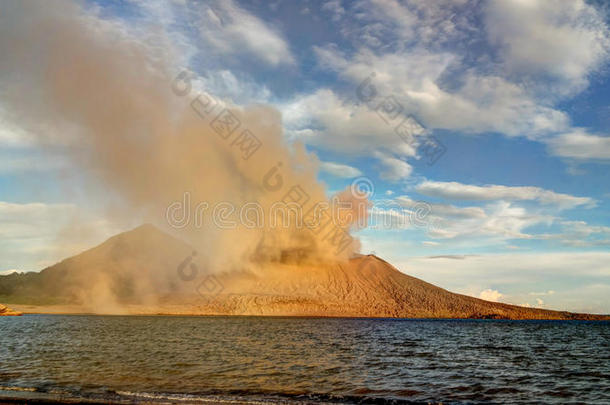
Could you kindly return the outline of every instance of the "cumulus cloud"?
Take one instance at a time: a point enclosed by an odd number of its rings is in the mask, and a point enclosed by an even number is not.
[[[403,160],[390,156],[381,153],[377,153],[376,156],[382,166],[382,170],[380,174],[381,179],[391,182],[397,182],[408,177],[412,171],[412,166]]]
[[[593,312],[598,313],[610,313],[610,302],[607,298],[610,293],[610,285],[606,282],[610,276],[610,252],[546,252],[514,253],[507,254],[486,254],[466,257],[462,260],[453,260],[449,258],[410,257],[400,258],[392,258],[392,262],[409,274],[453,291],[459,291],[475,295],[492,285],[505,296],[501,301],[520,305],[534,298],[529,293],[533,284],[545,291],[551,290],[555,293],[544,296],[544,307],[560,310]],[[575,271],[579,272],[578,277],[574,277]]]
[[[73,204],[19,203],[0,201],[0,238],[3,242],[0,246],[0,268],[14,268],[28,270],[38,270],[68,256],[72,255],[101,242],[106,238],[124,229],[102,218],[87,212]]]
[[[38,153],[28,148],[21,152],[10,151],[9,153],[4,153],[0,148],[0,175],[11,174],[36,173],[54,171],[66,171],[70,166],[68,160],[63,156],[59,154],[46,153]]]
[[[497,290],[488,289],[482,290],[479,295],[479,299],[480,298],[484,300],[495,302],[498,302],[504,295]]]
[[[497,201],[480,207],[476,206],[461,207],[453,205],[415,201],[407,196],[399,196],[389,200],[376,200],[370,213],[375,216],[370,223],[384,229],[409,229],[423,231],[428,238],[446,241],[474,241],[479,245],[497,243],[511,239],[535,239],[536,235],[528,233],[527,229],[540,224],[551,225],[556,219],[536,209],[526,209],[504,201]]]
[[[442,0],[431,2],[380,0],[362,0],[354,6],[357,24],[341,21],[339,25],[346,40],[353,44],[353,52],[333,44],[314,47],[321,68],[336,72],[339,80],[347,82],[354,90],[367,78],[374,77],[372,83],[378,95],[377,102],[387,97],[395,97],[404,115],[413,115],[430,130],[443,129],[479,134],[498,133],[545,142],[552,140],[556,134],[569,132],[571,127],[570,116],[559,108],[558,101],[586,89],[590,75],[609,60],[610,36],[602,11],[583,1],[566,2],[562,1],[493,1],[481,7],[474,1],[450,2]],[[309,142],[353,149],[354,141],[365,147],[381,150],[397,145],[396,134],[380,123],[370,109],[350,94],[334,89],[325,89],[306,95],[295,96],[292,106],[299,106],[299,125],[289,119],[291,133]],[[605,148],[601,151],[585,146],[570,146],[567,137],[560,137],[550,149],[560,155],[595,156],[606,158]],[[403,145],[397,156],[416,157],[415,151],[407,151]],[[591,138],[577,143],[605,143],[605,139]],[[336,139],[329,141],[322,134]]]
[[[592,159],[601,160],[610,160],[610,137],[590,134],[585,130],[581,128],[574,128],[571,132],[562,134],[547,141],[552,153],[559,156],[581,160],[588,160]]]
[[[594,199],[587,197],[579,197],[567,194],[559,193],[537,187],[526,186],[522,187],[518,186],[490,185],[481,186],[471,185],[455,182],[446,182],[426,181],[416,187],[417,191],[424,195],[450,200],[467,201],[491,201],[495,200],[514,201],[534,200],[544,204],[554,205],[563,209],[573,208],[578,206],[593,207],[596,203]]]
[[[333,21],[337,21],[341,19],[345,14],[345,9],[341,4],[341,0],[330,0],[325,2],[322,6],[322,11],[331,13]]]
[[[363,0],[356,3],[355,7],[358,12],[356,16],[361,20],[357,26],[347,28],[364,39],[366,44],[372,47],[395,47],[399,49],[404,49],[416,41],[429,48],[437,48],[456,40],[463,40],[476,31],[474,21],[476,8],[473,1],[460,1],[442,0],[421,2],[416,0],[397,1],[393,0]]]
[[[324,172],[328,173],[336,177],[345,178],[352,178],[360,176],[363,173],[358,169],[348,165],[331,162],[320,162],[320,170]]]
[[[479,245],[504,243],[512,239],[557,241],[563,245],[582,246],[601,246],[607,244],[610,239],[610,227],[591,225],[583,221],[569,221],[561,218],[561,210],[588,203],[588,200],[572,200],[573,196],[565,195],[556,196],[550,190],[524,190],[503,186],[489,193],[476,187],[472,190],[467,186],[463,192],[458,188],[452,188],[449,192],[440,193],[433,182],[425,181],[435,187],[418,189],[420,193],[462,202],[468,200],[481,205],[458,205],[443,203],[416,201],[403,194],[392,199],[376,200],[373,212],[380,218],[393,218],[389,223],[396,229],[417,229],[425,231],[427,237],[448,242],[474,241]],[[542,226],[546,229],[553,229],[553,233],[532,232],[535,226]]]
[[[530,292],[529,295],[537,296],[541,296],[552,295],[556,292],[553,290],[549,290],[545,292]]]
[[[363,46],[350,56],[335,47],[315,48],[322,66],[338,71],[341,78],[349,80],[355,87],[375,72],[374,84],[381,97],[395,96],[401,104],[406,114],[413,114],[429,128],[450,129],[475,133],[497,132],[512,136],[524,136],[534,139],[565,129],[570,125],[566,114],[540,102],[523,86],[495,71],[478,72],[463,65],[464,55],[445,50],[432,50],[415,44],[411,48],[377,53]],[[444,77],[449,74],[459,77],[459,81],[448,86]]]
[[[417,155],[415,149],[407,143],[394,131],[394,127],[385,122],[377,112],[364,105],[357,105],[342,99],[333,91],[327,88],[318,90],[311,94],[300,96],[280,107],[284,124],[290,138],[301,140],[309,144],[349,154],[368,154],[373,150],[396,154],[405,157]]]
[[[553,234],[548,234],[540,235],[539,238],[549,240],[558,240],[564,245],[576,247],[610,246],[610,227],[606,226],[593,225],[589,224],[585,221],[579,221],[563,220],[559,222],[560,232]]]
[[[7,119],[4,117],[0,108],[0,147],[8,149],[30,147],[36,144],[34,136],[15,125],[11,125]]]
[[[276,66],[284,64],[293,64],[295,60],[287,43],[279,32],[269,27],[264,21],[240,7],[233,0],[227,1],[216,1],[212,5],[203,7],[201,12],[200,31],[202,38],[221,54],[236,55],[247,52],[258,59],[271,66]]]
[[[607,59],[610,42],[609,32],[603,16],[593,5],[581,0],[568,1],[556,0],[533,0],[529,1],[511,0],[496,0],[486,3],[485,24],[490,43],[499,47],[504,69],[511,75],[530,77],[551,77],[555,82],[556,87],[566,94],[575,91],[582,90],[588,83],[588,75]]]

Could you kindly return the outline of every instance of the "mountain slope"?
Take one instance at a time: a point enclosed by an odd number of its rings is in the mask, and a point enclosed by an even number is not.
[[[368,317],[431,318],[487,318],[510,319],[610,319],[608,316],[580,314],[522,307],[489,301],[450,292],[403,273],[375,255],[355,257],[350,262],[317,267],[275,266],[266,270],[264,275],[252,276],[240,283],[220,277],[215,278],[224,288],[222,292],[215,295],[204,290],[191,312],[202,313],[253,315],[335,316]]]
[[[193,279],[179,275],[178,266],[187,262],[192,250],[187,244],[164,233],[149,224],[117,235],[98,246],[36,273],[0,277],[0,296],[7,302],[36,304],[42,296],[48,301],[80,305],[81,311],[102,313],[258,315],[381,317],[421,318],[595,319],[610,319],[609,316],[570,313],[522,307],[483,300],[450,292],[403,273],[376,256],[358,256],[346,262],[320,265],[268,264],[257,270],[218,274],[205,274],[199,266]],[[35,311],[45,312],[45,308],[38,307]],[[15,308],[27,311],[32,308]],[[191,262],[197,263],[196,256]]]
[[[0,299],[21,304],[82,304],[85,310],[95,311],[99,308],[117,307],[122,302],[136,301],[147,302],[154,302],[154,298],[148,295],[166,294],[177,287],[174,270],[179,262],[193,250],[188,245],[150,225],[143,225],[130,231],[115,235],[96,247],[64,260],[37,273],[14,274],[0,277]]]

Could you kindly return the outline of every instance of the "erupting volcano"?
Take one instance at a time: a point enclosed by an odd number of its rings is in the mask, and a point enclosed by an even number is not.
[[[0,278],[0,294],[17,303],[54,303],[62,305],[16,305],[17,309],[26,312],[46,312],[65,311],[76,312],[118,314],[256,315],[289,316],[362,317],[433,318],[550,319],[610,319],[609,316],[570,313],[523,307],[487,301],[450,292],[403,273],[378,257],[358,255],[346,261],[311,264],[283,262],[269,262],[256,268],[213,273],[198,265],[198,256],[188,244],[165,233],[151,225],[145,225],[115,236],[98,246],[43,270],[39,273],[13,274]]]

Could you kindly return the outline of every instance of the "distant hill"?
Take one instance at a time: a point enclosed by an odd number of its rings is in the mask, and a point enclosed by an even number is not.
[[[453,293],[402,273],[385,261],[373,255],[356,257],[347,262],[318,265],[270,264],[257,272],[239,272],[210,275],[197,268],[196,278],[190,280],[189,256],[193,250],[189,245],[149,225],[145,225],[115,236],[100,245],[45,269],[39,273],[13,274],[0,277],[0,301],[29,306],[16,308],[23,311],[48,312],[51,304],[68,304],[81,306],[83,312],[112,313],[250,315],[331,316],[365,317],[530,319],[610,319],[610,316],[571,313],[523,307],[488,301]],[[183,270],[180,278],[177,268],[181,263]]]
[[[92,310],[102,310],[120,301],[129,302],[148,300],[150,294],[157,295],[167,294],[178,288],[180,280],[176,278],[176,265],[192,252],[192,247],[148,224],[129,231],[113,236],[98,246],[46,268],[38,273],[33,272],[0,276],[0,302],[9,302],[19,304],[48,305],[53,304],[82,304]]]

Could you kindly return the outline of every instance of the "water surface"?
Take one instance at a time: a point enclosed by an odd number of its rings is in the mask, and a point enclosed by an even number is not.
[[[542,403],[610,403],[610,323],[574,321],[421,320],[223,317],[27,315],[20,317],[0,317],[0,396],[51,397],[71,397],[109,401],[129,400],[183,402],[212,401],[265,403],[271,401],[288,401],[350,403],[386,402],[501,403],[535,402]]]

